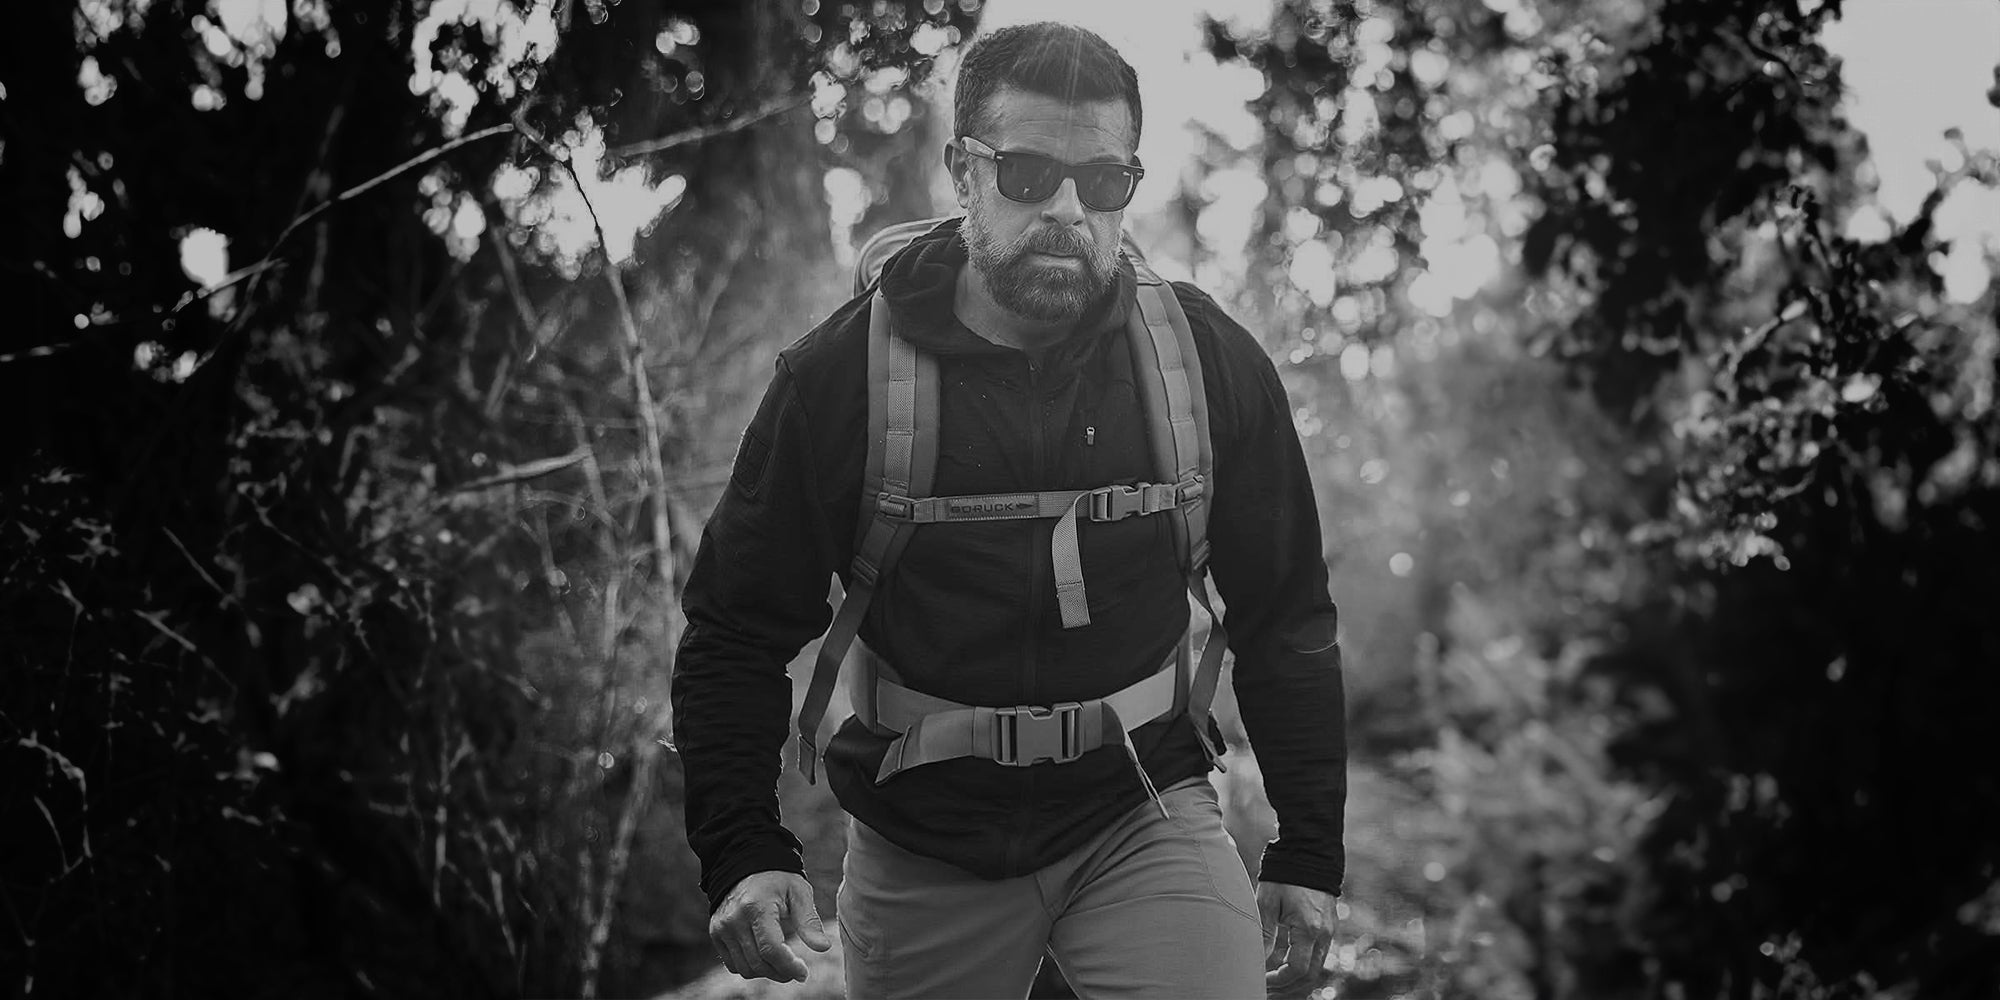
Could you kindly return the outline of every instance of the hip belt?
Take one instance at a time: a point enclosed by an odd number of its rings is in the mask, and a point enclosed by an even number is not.
[[[1068,763],[1095,749],[1114,744],[1124,747],[1148,792],[1157,804],[1158,793],[1131,746],[1130,733],[1141,726],[1180,711],[1178,675],[1181,655],[1179,650],[1150,676],[1102,698],[1040,706],[1025,705],[997,707],[967,705],[919,692],[877,675],[874,682],[873,719],[857,701],[857,715],[874,732],[898,734],[887,750],[875,780],[878,786],[911,767],[964,757],[978,757],[1006,766],[1027,766],[1043,762]]]

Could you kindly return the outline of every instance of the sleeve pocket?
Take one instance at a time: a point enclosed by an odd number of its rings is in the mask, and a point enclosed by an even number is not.
[[[736,492],[745,500],[755,500],[766,482],[771,450],[771,446],[754,424],[744,432],[735,458],[731,474],[731,483]]]
[[[1318,654],[1337,648],[1339,639],[1337,618],[1331,613],[1315,613],[1294,629],[1288,632],[1284,638],[1286,648],[1297,654]]]

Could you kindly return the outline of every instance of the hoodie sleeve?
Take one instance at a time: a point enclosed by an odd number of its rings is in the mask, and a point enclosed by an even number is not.
[[[1279,836],[1265,851],[1259,879],[1339,893],[1344,875],[1343,816],[1346,788],[1345,713],[1336,607],[1329,596],[1317,502],[1286,392],[1277,372],[1254,337],[1193,286],[1176,285],[1193,327],[1212,333],[1200,346],[1214,441],[1213,504],[1209,520],[1210,572],[1227,609],[1224,622],[1235,658],[1234,690],[1279,826]]]
[[[728,485],[706,527],[683,595],[687,626],[677,652],[671,694],[677,745],[686,776],[687,837],[702,866],[701,885],[712,909],[742,877],[761,871],[803,872],[801,843],[781,822],[777,790],[790,724],[791,687],[785,668],[804,645],[823,632],[832,615],[826,599],[837,553],[819,496],[807,422],[790,368],[783,359],[739,446]]]

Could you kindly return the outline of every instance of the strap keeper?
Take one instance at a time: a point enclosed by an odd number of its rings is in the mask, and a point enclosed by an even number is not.
[[[1183,504],[1191,503],[1199,500],[1205,496],[1205,481],[1203,476],[1197,474],[1178,484],[1176,488],[1177,500]]]
[[[877,506],[878,513],[891,520],[902,521],[911,521],[914,517],[915,501],[909,497],[886,493],[878,495]]]
[[[1206,718],[1197,720],[1190,715],[1186,717],[1191,721],[1199,743],[1210,764],[1220,772],[1227,773],[1229,769],[1223,761],[1222,754],[1214,744],[1208,731],[1208,722]]]
[[[818,757],[818,753],[812,738],[802,733],[798,736],[798,766],[809,785],[816,785]]]
[[[872,587],[877,583],[879,576],[879,570],[873,563],[869,562],[865,556],[857,555],[852,563],[850,573],[852,585]]]

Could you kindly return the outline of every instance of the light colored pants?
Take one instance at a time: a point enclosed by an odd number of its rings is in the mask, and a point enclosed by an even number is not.
[[[1071,854],[1032,875],[986,881],[954,866],[907,852],[852,820],[838,903],[849,998],[994,998],[1026,996],[1046,948],[1080,998],[1167,997],[1264,998],[1262,938],[1253,887],[1223,823],[1215,791],[1206,779],[1198,778],[1168,788],[1161,796],[1171,819],[1148,800]]]

